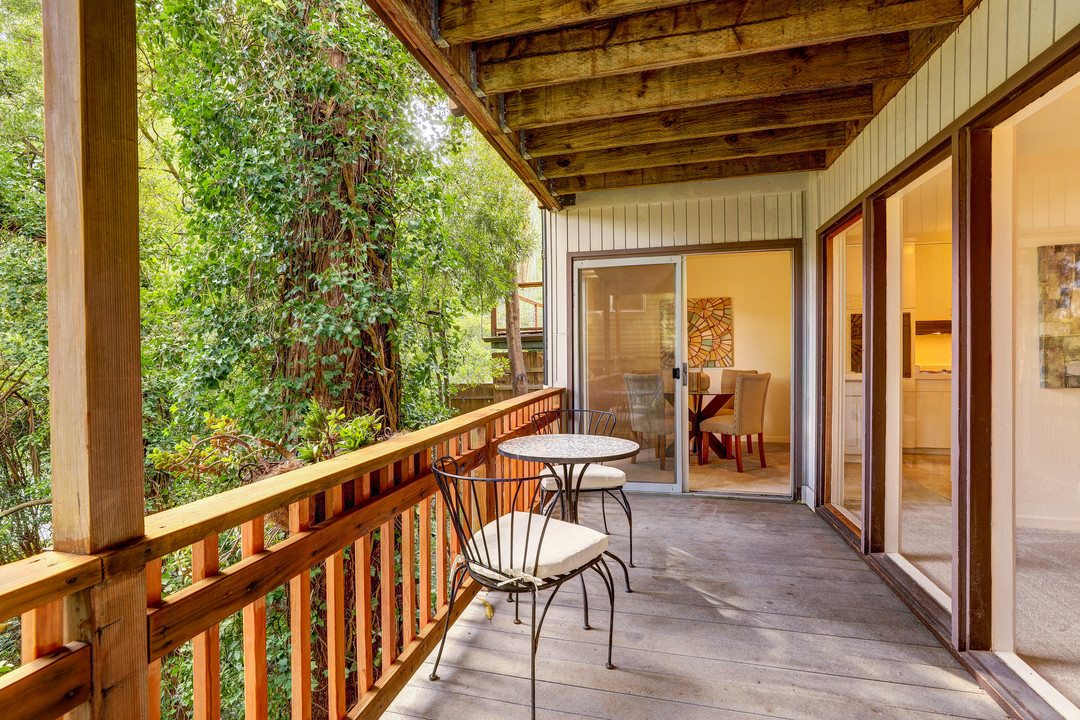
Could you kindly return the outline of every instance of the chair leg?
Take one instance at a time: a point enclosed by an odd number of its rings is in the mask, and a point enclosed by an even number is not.
[[[763,433],[758,433],[758,440],[757,438],[759,452],[760,466],[765,469],[766,463],[764,448],[763,437]]]
[[[660,468],[663,472],[666,468],[666,435],[658,436],[659,440],[660,454]]]
[[[746,437],[747,453],[753,453],[752,435],[747,435]]]
[[[656,434],[656,440],[654,448],[654,456],[659,459],[661,450],[661,436]]]
[[[743,472],[742,451],[742,445],[739,441],[738,436],[735,436],[734,446],[736,458],[737,472],[742,473]]]
[[[707,465],[709,462],[709,447],[712,434],[704,430],[701,435],[699,453],[699,465]]]
[[[453,608],[457,594],[460,588],[462,578],[466,569],[466,565],[461,565],[455,571],[452,580],[449,607]],[[437,670],[445,644],[447,633],[450,623],[448,622],[444,624],[442,636],[436,658],[429,679],[433,681],[438,680]],[[534,592],[534,604],[535,602],[535,590]]]
[[[616,669],[612,662],[613,637],[614,617],[614,605],[615,601],[614,580],[609,569],[601,556],[600,561],[603,569],[598,565],[594,565],[593,568],[601,577],[608,592],[610,605],[609,626],[609,651],[606,666],[607,669]]]
[[[606,497],[607,491],[601,493],[601,497],[602,513],[604,530],[605,534],[610,534],[608,527],[606,516]]]
[[[538,642],[537,623],[537,591],[534,586],[531,593],[532,599],[531,624],[531,667],[530,671],[531,691],[531,719],[535,720],[536,716],[536,655]]]
[[[632,431],[632,439],[640,445],[640,434],[635,431]],[[636,464],[637,453],[631,457],[631,464]]]
[[[633,592],[630,585],[629,574],[627,566],[619,557],[608,550],[604,552],[604,554],[614,559],[623,569],[625,581],[625,592],[629,593]]]
[[[618,492],[622,498],[622,506],[628,521],[629,553],[629,566],[634,568],[633,555],[633,525],[632,512],[630,504],[621,487]]]
[[[587,589],[585,582],[584,574],[580,575],[583,597],[583,614],[584,618],[583,625],[583,630],[590,630],[591,628],[589,621],[589,609]]]

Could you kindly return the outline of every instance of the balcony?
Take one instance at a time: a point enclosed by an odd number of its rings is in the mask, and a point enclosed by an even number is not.
[[[559,593],[546,620],[537,651],[537,716],[544,718],[808,718],[1002,718],[1006,716],[890,590],[842,540],[805,506],[699,498],[635,495],[633,501],[637,534],[632,594],[616,593],[614,670],[605,670],[607,606],[599,581],[590,586],[591,631],[582,630],[580,586],[571,582]],[[493,618],[486,618],[484,605],[474,601],[451,628],[436,683],[429,680],[430,660],[424,664],[386,712],[387,718],[527,718],[529,714],[528,625],[513,624],[513,606],[492,594]],[[620,518],[609,525],[615,550],[626,549],[626,534]],[[583,521],[601,527],[598,502],[583,508]]]

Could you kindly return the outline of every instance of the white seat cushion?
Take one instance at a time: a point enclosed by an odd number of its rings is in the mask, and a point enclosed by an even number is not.
[[[626,476],[625,472],[615,467],[596,464],[591,464],[585,470],[584,477],[580,480],[579,490],[617,489],[626,484]],[[545,491],[554,492],[558,491],[558,484],[555,478],[548,475],[543,478],[542,486]],[[575,468],[571,481],[576,483],[579,469]],[[562,478],[562,468],[558,466],[557,470],[560,474],[560,481]]]
[[[601,555],[608,548],[608,536],[587,527],[535,514],[514,512],[489,523],[474,534],[468,550],[470,556],[499,571],[501,576],[474,563],[470,567],[475,572],[498,581],[523,573],[537,578],[546,579],[576,570]],[[543,536],[537,563],[537,547],[541,540],[541,532]]]

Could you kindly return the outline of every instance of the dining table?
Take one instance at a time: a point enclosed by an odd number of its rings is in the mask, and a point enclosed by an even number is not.
[[[703,465],[703,433],[700,428],[701,422],[716,415],[734,396],[733,392],[718,392],[688,390],[690,401],[688,411],[690,427],[690,433],[691,451],[697,455],[699,465]],[[708,434],[708,441],[712,450],[722,459],[727,457],[726,448],[714,435]],[[674,392],[665,392],[664,395],[670,405],[674,406]],[[705,397],[711,398],[706,402]]]

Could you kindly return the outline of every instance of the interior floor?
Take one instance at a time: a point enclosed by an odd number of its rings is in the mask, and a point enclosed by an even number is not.
[[[720,459],[710,452],[710,463],[699,467],[695,453],[690,457],[689,489],[693,491],[742,494],[790,496],[790,445],[786,443],[765,442],[767,467],[762,468],[759,463],[756,445],[753,453],[743,452],[744,472],[738,473],[734,459]],[[618,467],[626,472],[628,481],[655,484],[670,484],[674,482],[674,470],[673,447],[668,446],[665,462],[665,470],[661,470],[660,463],[652,447],[645,447],[632,464],[629,459],[607,464]]]

